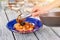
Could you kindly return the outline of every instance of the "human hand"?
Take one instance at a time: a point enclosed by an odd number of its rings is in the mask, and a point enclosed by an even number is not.
[[[32,12],[32,16],[35,16],[33,17],[43,15],[47,13],[48,13],[49,9],[49,7],[43,7],[35,6],[34,8],[33,6]]]

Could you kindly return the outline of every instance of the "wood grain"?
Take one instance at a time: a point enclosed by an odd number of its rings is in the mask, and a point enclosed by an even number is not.
[[[55,25],[55,27],[51,27],[52,29],[60,39],[60,26],[56,27]]]
[[[48,27],[50,26],[47,26],[43,25],[43,28],[40,30],[36,32],[36,34],[39,39],[39,40],[60,40],[60,38]],[[43,39],[41,39],[41,38],[42,38]]]
[[[4,12],[3,10],[1,11],[0,12],[0,40],[14,40],[13,36],[11,31],[8,30],[6,26],[7,22],[8,22]]]

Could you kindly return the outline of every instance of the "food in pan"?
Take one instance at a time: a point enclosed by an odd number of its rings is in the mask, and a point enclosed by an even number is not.
[[[30,23],[26,22],[22,22],[20,23],[16,23],[14,26],[14,28],[18,31],[24,33],[22,32],[26,33],[24,32],[30,32],[34,30],[34,25]]]

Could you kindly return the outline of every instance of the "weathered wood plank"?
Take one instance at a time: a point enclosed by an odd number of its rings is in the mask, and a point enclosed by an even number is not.
[[[7,22],[8,22],[4,12],[2,9],[0,12],[0,40],[14,40],[11,30],[10,32],[6,27]]]
[[[51,29],[47,26],[43,25],[43,28],[40,30],[36,32],[36,34],[39,39],[39,40],[60,40],[60,39]],[[43,39],[41,39],[41,38],[42,38]]]
[[[52,27],[52,29],[56,34],[59,38],[60,36],[60,26],[58,27],[59,26],[55,27]]]
[[[37,39],[34,34],[35,33],[25,34],[14,33],[14,35],[16,39],[17,40],[37,40]],[[6,13],[9,19],[9,21],[14,19],[19,15],[16,13],[14,12],[16,11],[6,10]]]

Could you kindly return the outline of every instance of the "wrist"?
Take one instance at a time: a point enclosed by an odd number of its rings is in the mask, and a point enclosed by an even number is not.
[[[55,8],[59,6],[60,6],[60,0],[55,0],[55,1],[47,5],[46,7],[50,10],[53,8]]]
[[[53,8],[55,7],[52,5],[47,5],[49,6],[45,6],[46,11],[48,11],[52,9]]]

